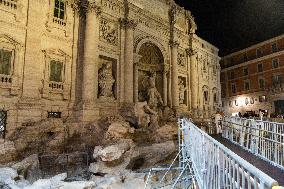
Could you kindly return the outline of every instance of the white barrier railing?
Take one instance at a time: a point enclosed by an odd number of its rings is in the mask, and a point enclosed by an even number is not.
[[[189,131],[187,136],[183,137],[185,148],[191,160],[195,178],[197,182],[200,189],[261,189],[269,189],[274,186],[278,186],[278,183],[270,177],[234,153],[223,145],[215,140],[203,131],[197,127],[191,122],[187,120],[183,119],[181,122],[183,128]]]
[[[280,168],[284,170],[284,123],[280,123],[249,119],[247,119],[236,117],[232,117],[230,118],[225,118],[222,122],[223,137],[240,146],[261,158]]]

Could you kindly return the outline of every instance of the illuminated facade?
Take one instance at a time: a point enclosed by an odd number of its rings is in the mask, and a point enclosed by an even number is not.
[[[222,72],[221,70],[222,102],[223,109],[230,114],[238,112],[244,113],[248,111],[255,111],[256,115],[261,110],[267,110],[269,114],[276,112],[277,113],[284,113],[284,88],[283,84],[284,72],[284,35],[279,36],[252,46],[242,50],[228,55],[222,58],[221,62]]]
[[[14,0],[0,0],[0,114],[5,114],[6,129],[8,138],[19,128],[50,118],[69,119],[73,117],[76,121],[90,122],[98,119],[102,116],[115,115],[124,107],[146,100],[148,87],[147,83],[151,75],[155,77],[157,90],[163,101],[163,106],[167,106],[178,112],[190,114],[197,119],[207,119],[221,106],[220,71],[218,49],[195,34],[197,27],[191,12],[179,6],[172,0],[48,0],[44,1]]]

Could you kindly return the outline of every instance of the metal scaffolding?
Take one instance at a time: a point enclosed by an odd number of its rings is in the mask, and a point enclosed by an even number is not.
[[[167,168],[152,168],[149,172],[147,179],[146,184],[144,189],[158,189],[156,188],[171,189],[177,188],[182,189],[225,189],[229,188],[240,189],[248,188],[253,189],[270,189],[274,186],[278,186],[278,183],[270,177],[240,157],[230,150],[193,124],[192,121],[185,119],[179,119],[178,123],[179,127],[178,137],[179,151],[171,165]]]

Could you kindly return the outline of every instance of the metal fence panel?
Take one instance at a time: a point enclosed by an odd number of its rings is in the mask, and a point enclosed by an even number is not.
[[[261,158],[280,168],[284,170],[284,123],[280,123],[264,121],[251,119],[247,119],[235,117],[226,118],[222,121],[223,137],[240,146]]]
[[[200,188],[205,189],[218,189],[225,188],[242,189],[246,188],[253,189],[269,189],[273,187],[278,185],[278,183],[270,177],[237,155],[220,143],[215,140],[203,131],[196,126],[190,121],[184,121],[184,124],[190,129],[188,137],[184,138],[184,140],[187,140],[191,147],[191,151],[189,153],[192,161],[192,165],[195,175],[197,181]],[[232,133],[227,133],[229,137],[237,138],[229,134]],[[240,138],[238,135],[238,139]]]
[[[270,189],[274,186],[278,186],[277,182],[267,175],[237,155],[193,124],[192,122],[186,119],[179,119],[179,152],[173,162],[179,158],[179,167],[174,168],[172,163],[169,168],[155,168],[151,169],[148,175],[145,189],[158,189],[156,188],[171,189],[175,188],[186,189],[266,189]],[[228,137],[232,137],[236,141],[240,141],[245,142],[245,137],[240,135],[236,138],[231,132],[227,132]],[[243,120],[236,120],[241,123]],[[233,128],[229,131],[235,131]],[[179,176],[183,174],[183,177]],[[187,173],[184,172],[186,169]],[[245,124],[250,124],[246,122]]]

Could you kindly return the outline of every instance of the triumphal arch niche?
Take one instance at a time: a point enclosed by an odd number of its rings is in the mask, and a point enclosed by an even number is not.
[[[162,53],[158,47],[154,44],[150,42],[146,42],[139,48],[139,52],[138,53],[140,58],[135,69],[137,69],[138,77],[138,81],[139,82],[135,81],[135,85],[138,85],[138,100],[139,102],[148,101],[148,91],[150,84],[151,86],[150,82],[155,82],[155,85],[159,93],[159,94],[163,95],[163,87],[167,88],[167,86],[163,86],[163,71],[165,66],[164,62],[164,58]],[[150,80],[152,79],[153,81]]]
[[[80,22],[84,22],[84,38],[79,38],[81,46],[85,48],[80,62],[84,70],[77,75],[83,74],[83,79],[78,82],[77,91],[82,97],[77,99],[79,103],[74,103],[81,105],[81,115],[85,121],[119,109],[127,104],[135,104],[141,102],[149,103],[149,99],[153,94],[161,107],[170,107],[178,113],[187,113],[197,119],[209,118],[220,105],[220,85],[219,74],[220,70],[218,52],[217,48],[200,38],[195,33],[197,27],[191,12],[179,6],[172,0],[86,0],[82,1],[72,1]],[[204,100],[203,91],[204,86],[208,86],[208,96],[207,101]]]

